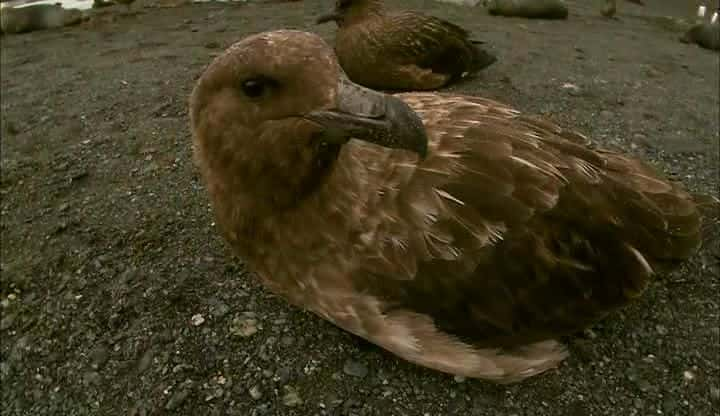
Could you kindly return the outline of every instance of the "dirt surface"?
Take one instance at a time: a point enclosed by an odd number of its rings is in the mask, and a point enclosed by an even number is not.
[[[309,0],[295,3],[198,4],[167,8],[136,2],[137,14],[102,18],[81,27],[2,37],[2,211],[0,363],[3,415],[497,415],[717,415],[720,404],[719,258],[717,247],[707,247],[683,268],[657,282],[642,300],[569,342],[572,355],[560,368],[518,385],[499,386],[479,381],[464,381],[405,363],[311,315],[292,308],[260,288],[218,237],[203,188],[192,166],[186,103],[195,79],[214,55],[248,33],[277,28],[310,29],[332,39],[333,26],[312,26],[312,19],[332,2]],[[469,9],[430,1],[408,0],[403,5],[455,20],[489,43],[500,60],[475,80],[449,89],[501,99],[529,112],[545,114],[565,125],[574,125],[602,145],[617,147],[641,156],[695,191],[712,192],[718,188],[718,54],[676,41],[679,33],[658,16],[691,17],[694,8],[678,0],[648,0],[644,8],[624,2],[615,21],[599,17],[600,0],[571,2],[570,20],[549,22],[489,17],[481,8]]]

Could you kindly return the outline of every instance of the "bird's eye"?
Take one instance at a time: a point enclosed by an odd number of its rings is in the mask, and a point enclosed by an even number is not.
[[[242,87],[244,94],[251,98],[255,98],[259,97],[264,94],[266,87],[266,82],[261,79],[250,79],[243,82]]]

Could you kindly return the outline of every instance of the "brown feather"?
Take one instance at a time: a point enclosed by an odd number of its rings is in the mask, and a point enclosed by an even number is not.
[[[248,113],[254,105],[224,91],[221,80],[236,85],[234,75],[246,67],[276,71],[283,66],[267,65],[264,57],[236,66],[232,50],[205,73],[192,95],[191,110],[196,159],[207,185],[222,233],[270,290],[351,332],[365,338],[410,361],[442,371],[501,382],[518,381],[556,366],[568,354],[555,340],[587,326],[641,295],[656,272],[693,254],[700,243],[704,223],[697,202],[680,185],[664,179],[652,167],[628,156],[584,146],[585,138],[545,120],[526,116],[504,104],[477,97],[427,93],[398,94],[422,117],[429,139],[427,158],[353,139],[338,150],[332,162],[318,169],[312,139],[315,126],[298,121],[292,107],[310,104],[293,101],[295,94],[279,97],[290,115],[278,114],[276,105]],[[326,63],[319,58],[309,65],[304,54],[294,54],[301,57],[276,77],[308,77]],[[318,101],[312,108],[329,106],[324,89],[337,82],[338,74],[329,66],[308,99]],[[279,41],[269,46],[268,54],[284,52]],[[717,214],[717,200],[705,203]],[[309,34],[305,42],[322,42]]]

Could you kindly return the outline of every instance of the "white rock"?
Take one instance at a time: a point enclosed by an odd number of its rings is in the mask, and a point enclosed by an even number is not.
[[[202,314],[196,314],[191,317],[191,321],[192,325],[197,326],[198,326],[204,323],[205,321],[204,316],[203,318]]]

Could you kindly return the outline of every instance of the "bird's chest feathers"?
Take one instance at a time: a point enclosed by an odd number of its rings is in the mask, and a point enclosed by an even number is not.
[[[314,286],[328,287],[346,279],[360,268],[368,268],[372,271],[381,271],[409,277],[414,273],[414,268],[393,259],[401,252],[408,251],[413,226],[403,215],[402,192],[412,180],[416,166],[409,161],[413,156],[398,155],[383,148],[350,142],[343,151],[336,169],[320,191],[296,209],[266,221],[262,225],[263,245],[253,247],[247,258],[266,284],[285,293],[294,292],[293,297],[306,292]]]

